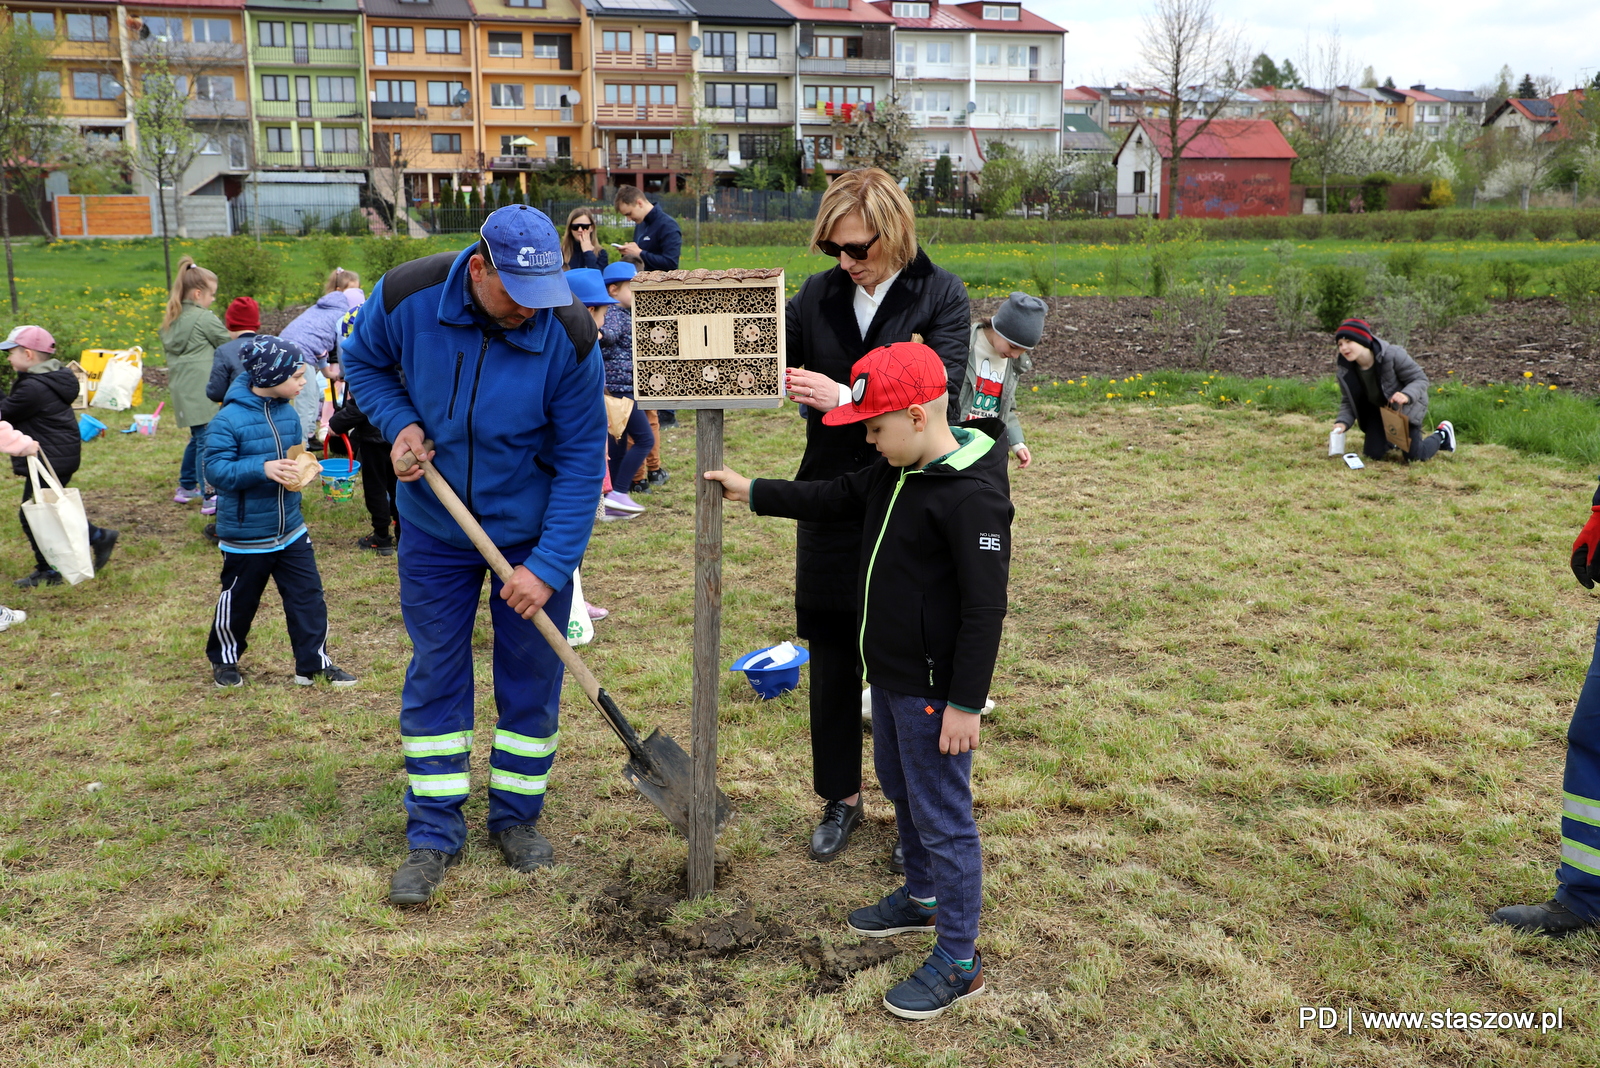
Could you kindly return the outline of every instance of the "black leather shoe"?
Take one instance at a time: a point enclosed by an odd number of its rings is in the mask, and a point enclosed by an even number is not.
[[[52,568],[36,568],[32,573],[13,581],[18,588],[32,588],[42,586],[55,586],[63,584],[63,578],[59,572]]]
[[[392,878],[389,899],[395,905],[412,905],[425,903],[442,882],[447,870],[459,863],[460,853],[451,854],[435,849],[414,849]]]
[[[901,843],[897,840],[891,852],[888,862],[888,866],[891,871],[895,873],[903,874],[905,869],[904,864],[904,855]]]
[[[113,529],[101,529],[101,539],[91,544],[93,570],[98,574],[107,565],[115,548],[120,532]]]
[[[1525,933],[1562,937],[1600,924],[1582,918],[1572,912],[1557,899],[1553,898],[1545,903],[1503,907],[1492,914],[1491,922],[1512,927]]]
[[[809,846],[809,853],[812,859],[821,862],[829,862],[847,847],[852,833],[863,817],[865,803],[859,802],[853,806],[837,801],[827,801],[821,821],[812,833]]]
[[[535,824],[524,824],[511,827],[502,832],[490,834],[490,842],[499,848],[507,865],[517,872],[528,873],[554,864],[553,847],[547,838],[537,831]]]

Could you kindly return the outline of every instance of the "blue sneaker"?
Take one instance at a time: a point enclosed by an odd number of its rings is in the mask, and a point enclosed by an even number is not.
[[[934,933],[936,912],[924,909],[910,898],[906,886],[902,886],[873,905],[852,911],[848,920],[849,929],[856,934],[872,937],[885,937],[906,933]]]
[[[975,955],[973,971],[968,972],[957,965],[945,954],[936,950],[913,975],[890,990],[884,998],[883,1004],[893,1014],[904,1019],[925,1020],[937,1017],[952,1005],[984,992],[981,957]]]

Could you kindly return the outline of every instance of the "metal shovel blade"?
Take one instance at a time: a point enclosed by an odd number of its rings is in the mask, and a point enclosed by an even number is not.
[[[693,761],[677,742],[657,728],[640,743],[650,759],[648,765],[631,758],[622,769],[622,776],[662,812],[679,832],[688,838],[693,794]],[[718,787],[716,794],[714,825],[715,833],[720,833],[731,814],[730,804],[724,792]]]

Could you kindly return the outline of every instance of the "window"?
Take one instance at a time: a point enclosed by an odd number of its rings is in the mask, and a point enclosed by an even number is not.
[[[711,134],[709,140],[709,151],[712,159],[726,159],[728,154],[729,136],[725,134]]]
[[[270,127],[266,129],[267,141],[267,152],[290,152],[294,151],[291,128],[283,127]]]
[[[1427,114],[1431,117],[1439,117],[1441,114],[1441,107],[1438,105],[1430,105],[1427,110]]]
[[[435,133],[431,135],[431,149],[434,154],[459,154],[461,150],[461,134]]]
[[[428,28],[425,32],[425,48],[427,53],[434,54],[461,54],[461,33],[459,29],[450,29]]]
[[[1147,171],[1133,171],[1132,178],[1133,185],[1132,192],[1135,194],[1144,194],[1146,190]]]
[[[362,147],[359,128],[323,127],[322,132],[322,151],[333,153],[361,153]]]
[[[872,87],[835,86],[805,86],[803,90],[803,107],[808,108],[824,108],[830,104],[836,106],[844,104],[854,105],[872,102],[874,98]]]
[[[25,25],[30,25],[35,32],[41,36],[48,38],[54,38],[56,34],[55,14],[51,12],[23,12],[15,14],[14,18],[20,18]]]
[[[72,75],[73,81],[73,95],[78,100],[116,100],[122,95],[122,88],[119,82],[111,75],[94,72],[75,71]]]
[[[953,144],[951,140],[943,140],[933,141],[923,141],[923,157],[929,159],[936,159],[941,156],[951,156]]]
[[[814,160],[828,160],[834,158],[834,143],[831,135],[806,136],[804,140],[806,156]]]
[[[765,159],[780,155],[792,142],[789,136],[784,134],[764,134],[740,134],[738,142],[741,157],[745,159]]]
[[[645,138],[633,138],[621,137],[616,140],[615,145],[617,151],[625,155],[630,154],[648,154],[652,155],[672,153],[673,149],[672,139],[668,137],[660,138],[653,137]]]
[[[1004,94],[997,92],[979,92],[977,101],[978,111],[988,114],[997,114],[1003,110]]]
[[[281,48],[286,46],[285,24],[280,21],[264,21],[258,23],[258,46],[263,47],[272,47]]]
[[[677,105],[677,85],[623,85],[608,83],[605,87],[605,103],[625,105]]]
[[[1008,96],[1007,109],[1010,114],[1032,117],[1037,117],[1039,113],[1039,95],[1035,93],[1012,93]]]
[[[263,101],[291,101],[288,76],[276,75],[260,75],[262,97]]]
[[[515,7],[524,7],[528,8],[541,9],[546,6],[545,0],[507,0],[508,6]]]
[[[818,36],[814,39],[814,55],[819,58],[859,58],[861,54],[862,37]]]
[[[356,90],[356,82],[355,77],[317,76],[317,99],[323,102],[344,103],[357,101]]]
[[[541,84],[534,86],[534,107],[538,109],[557,110],[570,106],[564,101],[571,87]]]
[[[919,91],[911,95],[911,105],[910,110],[914,112],[947,113],[951,111],[953,98],[951,91]]]
[[[231,43],[231,22],[221,19],[212,19],[196,18],[190,21],[194,41],[198,43]]]
[[[562,63],[563,69],[570,69],[570,63],[570,35],[546,34],[535,34],[533,41],[533,58],[562,60],[564,51],[568,53],[566,57],[569,61]]]
[[[349,50],[353,48],[353,24],[343,24],[316,23],[314,27],[314,47],[326,50]]]
[[[500,33],[490,32],[489,37],[489,56],[503,58],[521,58],[523,54],[523,38],[521,33]]]
[[[38,80],[39,90],[43,95],[52,98],[59,98],[61,94],[61,76],[59,71],[39,71],[36,76]]]
[[[409,27],[383,27],[379,26],[372,29],[374,53],[386,53],[390,52],[409,53],[414,52],[414,30]]]
[[[982,16],[984,20],[1020,21],[1020,7],[1009,5],[998,5],[984,4]]]
[[[998,66],[1000,62],[1000,45],[976,45],[974,51],[975,61],[978,66]]]
[[[849,5],[849,0],[813,0],[813,7],[818,8],[833,8],[848,9]]]
[[[221,147],[216,140],[210,137],[203,138],[199,151],[199,155],[220,155],[222,151]]]
[[[1397,108],[1393,106],[1385,107],[1385,113],[1386,117],[1392,118],[1396,116],[1397,112]]]
[[[777,108],[777,84],[706,83],[706,106],[721,108],[742,107],[765,109]]]
[[[951,42],[927,42],[925,50],[926,63],[947,66],[951,61]]]
[[[611,52],[632,52],[631,31],[602,31],[602,51]]]
[[[930,3],[896,2],[892,5],[892,14],[894,18],[917,19],[926,19],[930,17]]]
[[[235,100],[235,84],[232,76],[224,75],[200,75],[195,78],[197,99],[221,102]]]
[[[710,32],[705,35],[704,42],[704,54],[709,57],[732,57],[737,55],[737,34],[732,32]]]
[[[427,83],[428,101],[429,106],[454,106],[455,97],[464,87],[461,81],[430,81]]]
[[[512,108],[519,109],[524,106],[524,87],[520,84],[492,83],[490,87],[491,93],[491,106],[497,108]]]
[[[375,81],[374,103],[387,103],[414,104],[416,100],[416,82],[409,80],[380,80]]]
[[[144,39],[172,42],[180,42],[184,41],[182,20],[178,18],[151,16],[142,18],[143,28],[139,36]]]
[[[660,34],[646,32],[644,36],[645,40],[645,53],[650,54],[673,54],[676,50],[676,34]]]
[[[748,36],[748,54],[750,58],[756,58],[773,59],[777,58],[776,34],[750,32]]]
[[[173,83],[175,96],[188,98],[189,80],[186,76],[154,75],[145,74],[141,78],[141,85],[145,93],[160,93],[165,91],[169,82]]]
[[[1022,46],[1014,45],[1007,48],[1007,62],[1009,66],[1034,68],[1038,67],[1039,51],[1038,46]]]
[[[68,41],[105,42],[109,40],[109,19],[106,15],[70,13],[66,16]]]

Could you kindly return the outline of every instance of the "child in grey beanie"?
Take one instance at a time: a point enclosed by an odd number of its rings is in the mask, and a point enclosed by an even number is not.
[[[1041,339],[1048,306],[1043,299],[1021,292],[1012,292],[991,318],[972,323],[969,350],[969,361],[958,402],[952,412],[953,423],[979,418],[1001,418],[1006,424],[1005,444],[1017,458],[1020,469],[1031,465],[1031,453],[1025,442],[1015,406],[1015,393],[1021,378],[1032,372],[1031,351]]]

